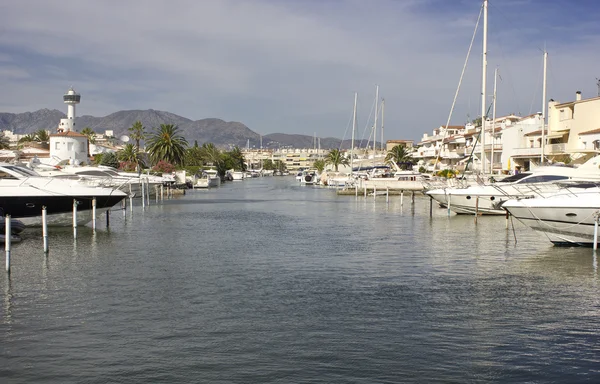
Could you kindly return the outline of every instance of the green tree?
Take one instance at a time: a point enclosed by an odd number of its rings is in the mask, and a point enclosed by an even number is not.
[[[18,142],[18,148],[22,148],[23,147],[25,143],[30,143],[35,141],[35,139],[34,135],[31,134],[27,134],[19,139]]]
[[[412,164],[412,157],[411,153],[407,150],[405,146],[401,145],[395,145],[387,154],[385,160],[387,162],[392,161],[402,169],[406,169],[408,164]]]
[[[275,160],[274,163],[275,169],[282,173],[287,170],[287,166],[286,165],[283,161],[279,160]]]
[[[246,169],[245,159],[241,150],[238,146],[235,146],[229,153],[233,161],[234,165],[234,169],[238,170],[245,171]]]
[[[155,164],[162,160],[175,165],[184,165],[185,161],[186,149],[188,145],[187,140],[179,134],[178,127],[172,124],[161,124],[160,128],[156,129],[149,137],[146,143],[146,149],[149,154],[152,161]]]
[[[49,141],[49,135],[48,131],[44,130],[45,129],[40,129],[34,133],[34,137],[35,141],[42,143],[48,143]]]
[[[321,159],[318,159],[314,161],[313,166],[318,172],[320,175],[324,170],[326,165],[325,160]]]
[[[108,166],[116,168],[119,168],[120,164],[116,153],[112,152],[108,152],[103,154],[101,159],[100,161],[100,165]]]
[[[337,149],[332,149],[327,155],[325,159],[324,159],[326,164],[330,164],[334,166],[336,173],[338,170],[339,165],[346,165],[346,166],[350,164],[349,159],[345,157],[341,151]]]
[[[201,148],[198,145],[197,141],[195,141],[194,145],[186,150],[186,157],[185,162],[186,166],[202,166],[204,165],[204,161],[203,161]]]
[[[119,161],[131,164],[136,170],[138,166],[141,167],[146,167],[141,156],[141,152],[137,151],[137,147],[132,144],[127,143],[122,149],[117,152],[117,157]]]
[[[5,132],[0,132],[0,149],[9,149],[10,145],[10,139],[3,133]]]
[[[205,164],[210,165],[217,167],[219,166],[223,159],[222,156],[222,152],[212,143],[204,143],[199,149],[199,153],[202,160]]]
[[[145,127],[142,125],[141,121],[137,120],[128,130],[130,134],[131,135],[129,135],[131,139],[135,140],[137,152],[141,151],[140,150],[140,141],[145,139],[146,137]]]
[[[275,168],[275,166],[272,160],[270,159],[264,159],[262,163],[262,168],[265,170],[274,170]]]
[[[96,140],[96,133],[89,127],[85,127],[81,132],[81,134],[85,135],[87,138],[87,152],[88,158],[90,155],[90,144],[95,144]]]

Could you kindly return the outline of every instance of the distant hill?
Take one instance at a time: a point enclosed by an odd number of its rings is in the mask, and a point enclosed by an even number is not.
[[[178,126],[181,134],[192,146],[196,140],[199,145],[209,141],[219,147],[226,148],[237,146],[244,148],[248,145],[252,148],[259,148],[261,144],[261,136],[240,122],[228,122],[215,118],[208,118],[196,121],[168,112],[150,109],[148,110],[131,110],[119,111],[103,117],[96,117],[88,115],[79,116],[76,120],[76,130],[81,131],[84,127],[89,127],[98,133],[103,133],[107,130],[112,130],[116,138],[129,134],[128,130],[138,119],[145,126],[148,133],[162,124],[173,124]],[[57,110],[42,109],[37,111],[17,114],[9,113],[0,113],[0,130],[7,130],[20,134],[31,133],[41,129],[49,130],[54,132],[60,120],[65,114]],[[288,147],[299,148],[311,148],[315,145],[313,136],[293,134],[274,133],[262,136],[262,148],[271,148]],[[350,147],[350,140],[341,141],[335,138],[320,138],[320,147],[324,149],[339,148],[341,143],[344,150]]]

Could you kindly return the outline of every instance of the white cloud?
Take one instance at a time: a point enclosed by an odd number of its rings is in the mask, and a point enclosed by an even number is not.
[[[0,96],[0,108],[14,112],[43,107],[62,108],[61,95],[72,84],[84,97],[79,110],[86,114],[103,115],[119,110],[152,108],[171,111],[193,119],[212,117],[241,121],[259,133],[284,132],[341,136],[352,108],[353,92],[359,91],[360,118],[366,119],[374,97],[375,84],[381,85],[381,95],[386,98],[386,131],[389,137],[418,139],[422,134],[445,122],[479,9],[478,5],[466,2],[437,14],[434,7],[446,4],[438,1],[349,1],[293,2],[224,0],[216,1],[88,1],[66,2],[40,1],[6,2],[0,6],[0,47],[6,47],[0,55],[0,62],[10,62],[11,66],[0,66],[0,78],[5,92]],[[495,19],[495,36],[490,36],[490,72],[499,64],[504,81],[499,85],[499,107],[505,112],[526,111],[535,97],[541,54],[536,48],[544,43],[533,40],[541,27],[538,22],[543,16],[530,4],[521,1],[495,5],[523,9],[521,17],[531,23],[514,28],[502,18]],[[590,92],[593,81],[584,87],[587,75],[593,80],[598,53],[593,48],[598,39],[593,25],[583,21],[570,31],[555,23],[552,30],[574,38],[548,44],[555,73],[554,85],[549,85],[549,97],[568,97],[574,87]],[[453,123],[463,123],[468,113],[473,119],[479,112],[480,55],[481,43],[477,39]],[[19,107],[9,95],[14,92],[23,96]]]

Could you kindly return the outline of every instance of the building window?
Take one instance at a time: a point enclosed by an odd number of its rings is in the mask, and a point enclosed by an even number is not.
[[[55,149],[58,150],[60,149],[60,144],[61,143],[57,142],[55,144]]]
[[[72,151],[73,149],[73,143],[71,142],[67,144],[67,149],[68,151]]]

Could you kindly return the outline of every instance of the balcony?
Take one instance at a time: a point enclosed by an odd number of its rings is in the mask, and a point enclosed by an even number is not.
[[[545,153],[550,154],[562,154],[566,153],[566,143],[560,143],[558,144],[552,144],[546,145],[545,149]]]
[[[513,151],[513,155],[518,156],[540,156],[541,154],[541,148],[539,147],[535,147],[533,148],[514,148]]]

